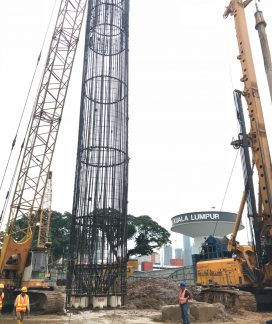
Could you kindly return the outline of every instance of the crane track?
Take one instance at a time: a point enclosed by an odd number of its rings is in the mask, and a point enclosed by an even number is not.
[[[30,301],[31,312],[43,314],[58,313],[63,313],[64,307],[64,302],[65,298],[63,293],[55,291],[37,290],[29,290],[28,293]]]
[[[207,288],[203,289],[199,295],[199,300],[205,302],[212,303],[216,303],[218,302],[223,304],[227,309],[238,310],[239,308],[243,308],[252,311],[256,311],[257,308],[255,296],[251,293],[246,291],[242,291],[237,289],[219,288]]]

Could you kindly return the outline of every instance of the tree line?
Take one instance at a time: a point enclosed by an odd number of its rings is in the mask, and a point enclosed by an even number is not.
[[[161,226],[149,216],[147,215],[138,216],[128,215],[128,219],[127,240],[131,242],[133,247],[127,251],[127,258],[134,256],[149,255],[157,249],[166,244],[170,243],[170,234],[166,229]],[[50,256],[53,263],[61,259],[67,259],[70,239],[70,232],[72,220],[72,214],[68,212],[63,213],[56,211],[52,211],[49,238],[49,240],[52,244],[50,248]],[[98,210],[93,212],[97,215],[103,216],[103,213],[110,213],[110,217],[117,217],[119,212],[112,209],[108,209],[106,210]],[[36,244],[38,235],[38,225],[35,231],[33,242],[33,248]],[[21,224],[23,220],[18,220],[17,226],[19,227],[26,224]]]

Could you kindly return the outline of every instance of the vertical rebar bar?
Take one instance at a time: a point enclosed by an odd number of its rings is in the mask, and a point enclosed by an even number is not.
[[[71,305],[73,297],[87,297],[91,305],[93,296],[121,296],[123,304],[126,292],[127,244],[127,197],[128,175],[128,24],[129,0],[90,0],[88,7],[81,100],[76,173],[75,178],[70,247],[70,257],[68,265],[67,286],[67,306]]]

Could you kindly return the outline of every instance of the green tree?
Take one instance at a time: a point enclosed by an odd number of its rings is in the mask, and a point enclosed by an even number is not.
[[[50,228],[49,235],[49,241],[52,242],[49,252],[54,262],[55,261],[66,255],[68,250],[70,237],[70,231],[72,215],[68,212],[61,213],[56,211],[52,211],[51,216]],[[25,232],[21,230],[28,228],[28,221],[27,216],[16,221],[15,225],[18,233],[15,237],[17,240],[21,240],[25,234]],[[35,229],[32,245],[32,248],[36,248],[37,244],[39,228],[38,224]]]
[[[52,245],[50,249],[50,253],[54,261],[59,259],[62,257],[66,256],[68,250],[70,238],[70,230],[72,217],[71,213],[67,212],[61,213],[56,211],[52,211],[51,217],[50,232],[50,240],[52,243]]]
[[[128,250],[128,256],[135,255],[139,256],[144,255],[148,255],[152,253],[155,249],[159,248],[165,244],[171,243],[170,239],[170,233],[166,229],[161,226],[149,216],[145,215],[137,217],[128,214],[128,240],[134,240],[135,246],[133,249]]]
[[[137,217],[128,214],[127,240],[133,240],[135,245],[133,249],[128,250],[128,257],[134,255],[138,256],[151,254],[155,249],[159,248],[165,244],[170,243],[170,234],[166,229],[161,226],[149,216],[145,215]],[[52,211],[50,227],[49,239],[52,243],[50,250],[50,254],[54,262],[62,257],[66,258],[69,246],[72,215],[68,212],[61,213],[56,211]],[[92,222],[94,222],[99,229],[104,223],[103,219],[106,214],[111,220],[111,224],[118,223],[119,225],[121,215],[117,210],[109,208],[105,209],[98,209],[93,212]],[[121,243],[118,232],[112,230],[112,226],[107,230],[105,232],[106,237],[114,252]],[[27,219],[21,219],[16,222],[17,228],[27,228]],[[38,226],[36,226],[32,247],[35,247],[37,243]],[[17,240],[23,238],[18,236]]]

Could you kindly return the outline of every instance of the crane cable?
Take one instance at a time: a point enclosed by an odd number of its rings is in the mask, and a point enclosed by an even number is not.
[[[230,47],[230,42],[226,27],[223,27],[222,30],[224,31],[225,37],[221,39],[224,39],[224,46],[225,48],[224,53],[226,53],[226,57],[225,58],[227,62],[228,70],[229,77],[230,87],[233,91],[234,87],[233,76],[233,72],[231,62],[230,51],[231,45]],[[221,212],[227,195],[230,183],[234,170],[235,165],[237,160],[239,150],[237,150],[234,160],[232,168],[230,174],[227,184],[219,211]],[[214,227],[213,236],[214,236],[216,231],[219,220],[217,220]],[[237,119],[236,124],[238,132],[239,134],[239,123]]]
[[[239,150],[237,150],[233,164],[229,178],[227,184],[226,188],[222,201],[220,209],[220,213],[222,211],[226,196],[229,188],[230,182],[232,178],[233,173],[235,165],[236,165],[237,158],[238,156]],[[216,230],[219,220],[217,220],[215,226],[213,233],[213,237],[215,234]]]
[[[1,181],[0,187],[0,191],[1,191],[4,180],[6,176],[6,175],[13,151],[14,148],[16,143],[18,133],[20,129],[23,117],[25,113],[26,108],[33,85],[41,57],[47,37],[48,33],[51,23],[54,11],[56,6],[57,0],[55,0],[54,4],[47,27],[41,48],[40,52],[38,56],[36,65],[30,84],[25,101],[21,115],[19,121],[16,131],[16,133],[12,142],[11,149]],[[3,218],[8,202],[9,196],[10,193],[14,182],[16,173],[19,165],[19,163],[24,146],[25,140],[29,130],[31,121],[31,118],[30,118],[25,134],[23,141],[21,145],[20,152],[17,161],[10,184],[9,188],[6,194],[4,205],[2,211],[0,215],[0,227],[2,226]],[[33,110],[34,112],[35,107],[34,105]]]

